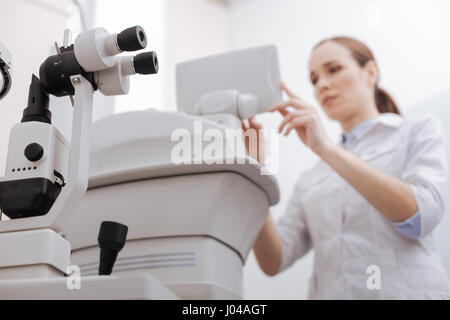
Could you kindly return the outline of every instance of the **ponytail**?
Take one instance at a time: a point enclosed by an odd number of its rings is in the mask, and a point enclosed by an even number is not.
[[[375,99],[377,108],[380,113],[394,113],[400,115],[402,115],[401,114],[396,104],[393,99],[385,90],[380,88],[381,87],[376,86],[375,89]]]

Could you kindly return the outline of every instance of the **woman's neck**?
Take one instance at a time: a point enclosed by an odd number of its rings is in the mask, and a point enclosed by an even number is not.
[[[378,110],[375,108],[368,108],[368,112],[362,112],[354,115],[348,119],[345,120],[340,122],[342,128],[345,133],[347,133],[360,124],[370,119],[372,119],[376,117],[380,114]]]

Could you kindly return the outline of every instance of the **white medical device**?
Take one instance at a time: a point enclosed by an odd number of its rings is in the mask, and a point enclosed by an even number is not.
[[[253,95],[258,102],[259,114],[281,99],[277,55],[273,45],[227,53],[177,65],[177,92],[179,113],[160,112],[153,110],[124,113],[102,119],[93,125],[89,188],[83,201],[77,209],[76,217],[63,231],[72,246],[72,264],[80,265],[82,275],[93,276],[98,268],[98,249],[95,238],[100,222],[109,219],[126,224],[129,228],[127,242],[118,259],[112,274],[118,276],[131,276],[136,271],[154,276],[177,296],[184,299],[239,299],[243,297],[243,267],[255,240],[267,216],[269,208],[279,202],[279,188],[274,175],[261,175],[263,167],[244,153],[240,153],[238,146],[243,137],[227,138],[226,133],[230,128],[240,127],[240,121],[234,109],[221,109],[216,114],[200,115],[192,111],[194,106],[204,95],[225,90]],[[192,152],[187,163],[174,163],[173,154],[182,141],[189,143]],[[231,152],[211,155],[206,152],[213,141],[206,137],[215,133],[215,142]],[[211,110],[225,101],[218,99],[210,105]],[[194,161],[203,151],[203,160]],[[225,94],[224,99],[228,104],[230,96]]]
[[[6,47],[1,43],[0,44],[0,100],[4,98],[10,90],[12,81],[11,77],[12,61],[12,57],[10,53]]]
[[[177,79],[177,95],[178,109],[189,114],[203,116],[216,121],[224,115],[232,115],[241,120],[250,118],[259,113],[263,113],[281,100],[280,75],[276,46],[269,45],[260,47],[245,49],[190,61],[179,64],[176,69]]]
[[[60,202],[59,196],[48,214],[20,225],[20,229],[8,228],[8,224],[27,219],[0,222],[0,232],[31,229],[49,225],[56,233],[33,235],[33,231],[26,231],[19,235],[54,243],[53,250],[45,254],[39,251],[39,246],[29,244],[26,250],[37,252],[34,257],[27,256],[19,263],[11,250],[7,251],[10,260],[16,259],[15,264],[10,263],[8,268],[0,259],[0,280],[19,276],[28,280],[0,281],[0,298],[40,298],[87,299],[94,298],[111,299],[120,298],[165,299],[172,298],[195,299],[238,299],[243,297],[243,266],[268,213],[268,208],[279,202],[279,188],[274,176],[261,174],[263,167],[245,154],[239,152],[239,141],[226,138],[227,129],[236,127],[244,110],[237,113],[235,108],[218,108],[218,112],[195,113],[194,109],[204,95],[231,90],[243,96],[252,95],[251,113],[264,111],[281,95],[278,83],[278,61],[273,49],[264,49],[234,52],[218,57],[236,60],[222,76],[228,78],[240,73],[245,74],[255,90],[247,89],[244,79],[233,86],[232,78],[227,80],[230,86],[212,85],[217,81],[225,82],[214,75],[219,68],[213,63],[201,70],[204,75],[210,74],[211,83],[193,80],[194,69],[184,72],[181,64],[177,69],[177,92],[179,112],[170,113],[151,110],[117,114],[103,119],[93,124],[91,133],[86,126],[72,133],[72,139],[90,137],[90,163],[83,162],[78,171],[79,176],[89,176],[89,185],[84,196],[72,197],[58,212],[71,212],[53,216],[54,209]],[[110,276],[97,277],[98,269],[103,270],[99,262],[98,229],[107,220],[120,223],[116,228],[116,247],[121,248],[126,233],[127,241],[120,254]],[[67,290],[64,267],[68,267],[68,257],[60,253],[70,254],[70,264],[81,270],[81,290]],[[173,159],[182,141],[188,145],[189,161],[178,163]],[[206,151],[211,146],[210,133],[216,137],[215,143],[232,151],[212,154]],[[257,65],[240,63],[250,58],[251,53],[264,55]],[[13,242],[0,234],[0,252]],[[83,100],[81,90],[75,90],[75,102]],[[219,99],[205,109],[212,110],[223,100]],[[83,140],[75,144],[85,153]],[[226,93],[224,98],[230,106],[231,95]],[[122,224],[128,226],[128,230],[120,229]],[[38,219],[47,217],[46,224]]]
[[[93,90],[97,89],[107,95],[121,95],[129,92],[129,76],[137,73],[150,74],[159,71],[155,52],[137,54],[137,56],[116,58],[115,55],[125,50],[132,51],[143,49],[146,45],[146,35],[141,27],[137,26],[128,29],[119,34],[110,35],[101,27],[79,35],[73,45],[69,45],[70,40],[66,33],[63,47],[58,48],[58,54],[47,58],[40,67],[40,79],[33,74],[29,94],[28,105],[23,114],[22,122],[14,126],[11,131],[5,177],[0,178],[0,209],[11,219],[46,215],[49,211],[65,184],[69,169],[69,157],[70,145],[51,123],[51,113],[49,109],[49,94],[59,97],[74,95],[76,86],[84,79],[88,81]]]

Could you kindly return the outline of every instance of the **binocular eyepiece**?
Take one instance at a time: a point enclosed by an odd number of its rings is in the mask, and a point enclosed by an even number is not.
[[[117,44],[121,51],[137,51],[146,48],[147,44],[147,38],[144,29],[140,26],[135,26],[126,29],[121,32],[117,34]],[[134,70],[137,74],[141,74],[145,75],[150,74],[154,74],[158,73],[159,68],[158,59],[156,53],[152,51],[153,52],[147,52],[136,55],[133,59],[133,64]]]
[[[104,28],[97,28],[80,34],[73,45],[60,48],[58,54],[47,58],[41,66],[39,74],[42,85],[46,92],[55,96],[60,97],[75,94],[70,78],[72,75],[79,74],[86,78],[92,85],[95,90],[99,89],[104,94],[108,95],[127,94],[130,81],[126,77],[136,74],[141,74],[145,75],[158,73],[159,66],[156,52],[147,52],[128,57],[115,57],[125,51],[137,51],[147,47],[147,36],[142,26],[135,26],[126,29],[119,33],[109,34]]]
[[[158,73],[159,68],[158,59],[156,53],[152,51],[153,52],[147,52],[136,55],[133,60],[135,72],[138,74],[154,74]]]
[[[147,44],[147,39],[146,34],[144,30],[141,26],[136,26],[125,29],[117,35],[117,44],[121,51],[137,51],[146,48]]]

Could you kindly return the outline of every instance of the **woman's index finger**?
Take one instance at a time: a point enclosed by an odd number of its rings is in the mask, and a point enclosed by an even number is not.
[[[291,91],[283,81],[281,81],[280,84],[282,90],[291,98],[293,98],[298,99],[298,96]]]

